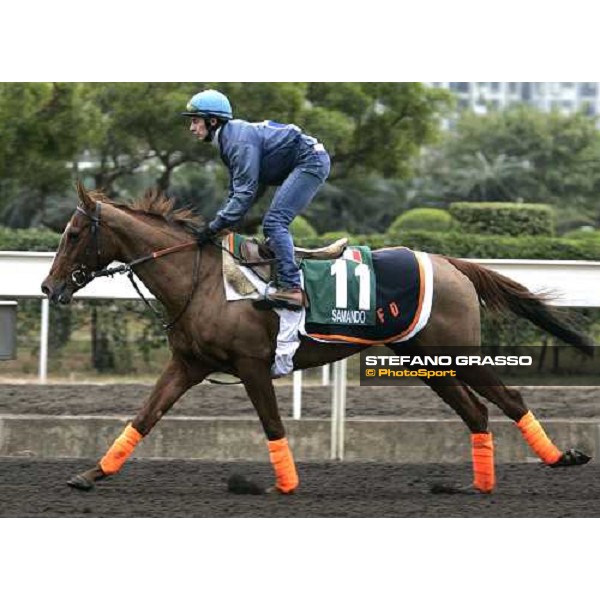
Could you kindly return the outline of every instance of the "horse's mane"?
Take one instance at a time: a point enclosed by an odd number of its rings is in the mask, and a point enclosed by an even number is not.
[[[116,207],[145,215],[160,217],[168,223],[181,226],[187,230],[194,232],[204,225],[204,220],[202,216],[198,215],[188,208],[175,208],[175,200],[169,197],[155,189],[151,188],[146,191],[142,197],[129,202],[113,200],[100,191],[92,191],[88,192],[91,198],[95,201],[99,201],[110,204]]]

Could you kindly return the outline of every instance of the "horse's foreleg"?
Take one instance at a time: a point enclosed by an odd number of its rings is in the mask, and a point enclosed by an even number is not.
[[[132,422],[128,424],[106,453],[95,467],[83,473],[77,475],[68,481],[69,486],[82,490],[89,490],[93,488],[95,481],[117,473],[132,453],[137,445],[181,396],[185,392],[193,385],[200,382],[210,371],[197,368],[191,369],[187,364],[173,357],[156,383],[150,396],[144,404]]]
[[[266,436],[270,459],[275,472],[276,482],[275,486],[278,491],[285,494],[291,493],[300,485],[294,461],[279,412],[275,393],[271,378],[270,365],[255,359],[242,359],[236,363],[238,375],[242,381],[262,424]]]

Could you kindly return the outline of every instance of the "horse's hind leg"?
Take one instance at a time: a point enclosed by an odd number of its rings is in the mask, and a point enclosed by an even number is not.
[[[77,489],[86,491],[92,489],[95,481],[117,473],[142,439],[181,396],[186,391],[193,385],[200,382],[211,371],[198,366],[191,367],[181,360],[172,358],[156,383],[150,396],[131,423],[127,425],[125,429],[108,450],[96,467],[75,476],[68,481],[68,485]]]
[[[471,432],[471,448],[473,471],[473,487],[480,492],[489,493],[493,491],[495,484],[494,450],[492,434],[488,430],[488,410],[467,387],[454,377],[446,377],[443,382],[425,378],[421,379],[435,392],[460,416]]]
[[[525,404],[521,394],[517,389],[506,387],[495,372],[487,366],[475,365],[459,369],[458,376],[478,393],[497,406],[511,419],[515,422],[526,442],[537,456],[546,464],[553,467],[582,465],[590,461],[590,457],[575,449],[571,449],[564,452],[560,451],[550,439],[539,422]]]

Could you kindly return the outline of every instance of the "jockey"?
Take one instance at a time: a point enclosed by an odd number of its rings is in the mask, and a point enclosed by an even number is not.
[[[234,119],[228,97],[215,90],[205,90],[193,96],[182,115],[192,118],[190,130],[199,140],[212,143],[218,150],[230,173],[229,195],[227,201],[211,222],[197,234],[198,244],[203,244],[222,230],[236,225],[251,207],[262,189],[267,186],[279,186],[263,221],[263,231],[267,242],[277,258],[277,289],[269,293],[261,303],[266,308],[276,307],[300,310],[307,303],[302,290],[299,269],[294,260],[294,247],[289,228],[294,218],[307,207],[328,176],[330,169],[330,158],[323,145],[314,138],[303,133],[297,126],[269,121],[255,123]]]

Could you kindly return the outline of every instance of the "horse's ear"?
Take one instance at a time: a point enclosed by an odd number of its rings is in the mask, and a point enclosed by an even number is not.
[[[89,210],[95,210],[95,203],[90,196],[82,182],[78,179],[77,181],[76,187],[79,201],[81,205],[85,208]]]

